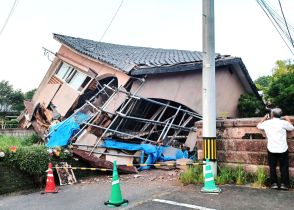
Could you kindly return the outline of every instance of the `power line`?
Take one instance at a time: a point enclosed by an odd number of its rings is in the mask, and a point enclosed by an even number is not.
[[[294,47],[292,43],[294,43],[291,41],[293,41],[289,31],[289,28],[293,31],[293,27],[289,25],[289,27],[287,27],[285,22],[283,18],[281,18],[279,14],[267,3],[266,4],[265,0],[256,0],[259,5],[267,16],[275,28],[286,45],[292,54],[294,55],[294,53],[292,49],[290,48]],[[285,30],[285,26],[286,27],[288,31]],[[288,44],[289,41],[291,45],[289,47],[289,42]],[[288,39],[288,42],[287,41]]]
[[[112,24],[112,23],[117,15],[122,5],[124,0],[121,0],[121,2],[115,13],[110,22],[106,29],[102,35],[99,41],[103,41],[102,40],[104,37],[106,33]]]
[[[294,47],[293,39],[292,38],[291,34],[289,30],[288,24],[285,17],[282,7],[280,0],[278,0],[279,2],[280,7],[283,18],[288,32],[289,33],[289,37],[293,47]]]
[[[18,0],[15,0],[13,5],[4,23],[4,24],[1,29],[0,34],[1,35],[6,27],[8,22],[9,22],[9,20],[11,17],[18,2]]]

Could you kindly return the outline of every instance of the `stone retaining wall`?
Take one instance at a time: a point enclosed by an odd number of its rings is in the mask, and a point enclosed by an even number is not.
[[[262,166],[268,170],[267,163],[267,142],[264,132],[256,128],[257,123],[259,122],[261,118],[246,118],[242,119],[217,120],[217,159],[219,163],[223,164],[234,165],[232,166],[242,164],[247,171],[256,171],[258,167]],[[289,157],[290,171],[291,176],[294,176],[294,131],[286,133],[288,134]],[[202,142],[202,121],[196,123],[197,129],[197,137],[198,159],[203,159]],[[294,122],[294,117],[291,117],[292,123]]]
[[[29,176],[29,175],[22,172],[17,168],[15,167],[7,166],[3,163],[0,163],[0,195],[12,192],[28,189],[33,189],[34,187],[34,181],[33,177]]]

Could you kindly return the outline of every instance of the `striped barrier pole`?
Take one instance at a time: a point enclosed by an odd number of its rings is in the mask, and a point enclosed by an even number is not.
[[[138,166],[190,166],[205,165],[205,162],[201,163],[200,162],[198,163],[192,163],[178,164],[174,163],[158,164],[126,164],[116,165],[119,166],[127,166],[131,167]],[[54,167],[52,168],[63,169],[68,168],[74,170],[84,170],[101,171],[112,171],[112,169],[98,168],[80,167]]]

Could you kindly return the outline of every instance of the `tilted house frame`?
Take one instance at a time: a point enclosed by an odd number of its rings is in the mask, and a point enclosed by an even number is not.
[[[178,144],[176,140],[185,139],[185,146],[193,150],[196,140],[194,126],[195,121],[201,119],[202,109],[202,52],[168,49],[162,49],[128,46],[100,42],[56,34],[53,37],[62,44],[33,98],[32,102],[35,107],[40,104],[45,113],[49,110],[51,116],[65,120],[79,109],[83,109],[90,114],[91,118],[84,124],[83,129],[75,135],[77,139],[76,144],[82,149],[102,155],[105,150],[96,151],[96,146],[106,137],[112,134],[121,139],[135,139],[145,142],[159,142],[173,146]],[[258,94],[245,66],[240,58],[216,54],[215,60],[216,68],[216,100],[218,117],[237,117],[237,106],[240,95],[246,93]],[[90,128],[102,129],[98,132]]]
[[[146,77],[146,82],[137,94],[148,98],[163,99],[170,101],[174,101],[187,107],[201,115],[202,111],[202,81],[201,77],[202,63],[202,53],[182,50],[161,49],[127,46],[98,42],[90,40],[54,34],[54,38],[59,41],[62,45],[56,56],[56,57],[34,96],[33,102],[44,102],[48,104],[50,100],[54,102],[59,112],[64,116],[67,110],[83,92],[94,77],[99,80],[109,77],[116,77],[118,81],[118,86],[125,86],[130,79]],[[258,94],[245,66],[240,58],[228,56],[216,55],[216,95],[217,113],[219,117],[223,112],[229,117],[236,117],[238,100],[241,94],[248,93]],[[65,76],[57,73],[62,61],[71,66],[79,72],[80,80],[84,80],[84,84],[78,81],[67,82],[60,77]],[[134,89],[137,83],[135,82],[132,88]]]

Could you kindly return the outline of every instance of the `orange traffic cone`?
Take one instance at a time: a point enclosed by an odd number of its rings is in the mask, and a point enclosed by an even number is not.
[[[58,193],[59,190],[56,187],[54,179],[52,167],[52,163],[50,162],[48,165],[46,184],[45,190],[44,193]]]

